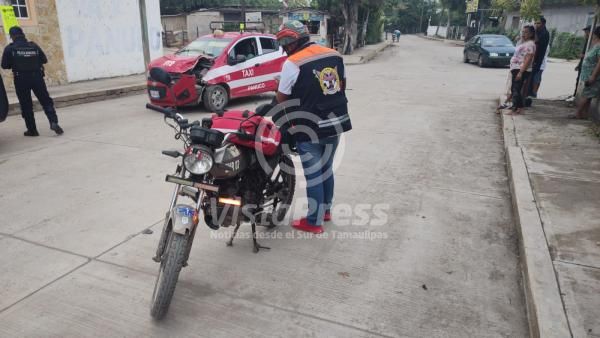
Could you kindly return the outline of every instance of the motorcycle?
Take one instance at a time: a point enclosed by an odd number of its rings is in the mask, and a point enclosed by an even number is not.
[[[261,249],[270,249],[257,243],[256,226],[260,225],[271,228],[283,221],[292,202],[295,186],[294,165],[289,154],[284,153],[279,130],[272,122],[263,117],[273,106],[267,105],[259,106],[255,112],[219,112],[201,121],[190,122],[173,109],[147,104],[147,108],[164,114],[165,123],[175,130],[175,138],[183,142],[184,152],[176,150],[161,151],[164,155],[181,160],[173,175],[166,175],[166,181],[175,185],[154,259],[160,266],[151,301],[151,316],[157,320],[164,317],[170,305],[181,269],[187,266],[193,242],[201,216],[208,227],[213,230],[234,225],[234,229],[226,245],[231,246],[241,224],[250,223],[252,231],[253,250],[256,254]],[[160,68],[151,68],[150,78],[170,88],[172,81],[169,73]],[[188,203],[180,203],[181,198],[187,199]]]

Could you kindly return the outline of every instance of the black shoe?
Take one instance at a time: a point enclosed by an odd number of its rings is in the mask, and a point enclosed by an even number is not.
[[[62,135],[64,132],[62,128],[57,124],[59,123],[52,123],[50,127],[51,130],[56,131],[54,132],[58,135]]]
[[[28,131],[24,132],[24,136],[32,137],[36,137],[40,135],[39,134],[37,130],[26,130]]]

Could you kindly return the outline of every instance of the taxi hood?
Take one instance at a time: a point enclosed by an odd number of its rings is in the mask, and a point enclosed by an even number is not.
[[[200,60],[204,59],[209,61],[215,59],[206,55],[190,56],[181,56],[174,54],[170,54],[154,60],[149,64],[148,69],[155,67],[159,67],[170,73],[184,73],[194,68]]]

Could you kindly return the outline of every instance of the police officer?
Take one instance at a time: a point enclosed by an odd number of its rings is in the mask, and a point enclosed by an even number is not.
[[[336,51],[311,42],[308,28],[298,21],[290,21],[282,25],[277,35],[278,42],[288,54],[288,58],[283,64],[277,95],[277,101],[293,107],[291,111],[286,108],[286,116],[292,126],[289,130],[296,142],[296,146],[301,159],[307,184],[307,194],[309,205],[307,217],[292,221],[292,226],[299,230],[315,233],[323,233],[322,223],[331,220],[331,209],[334,191],[334,180],[332,166],[341,133],[348,131],[352,128],[348,110],[345,92],[346,86],[345,68],[342,56]]]
[[[20,27],[14,27],[9,29],[9,34],[13,42],[6,47],[3,54],[1,65],[3,69],[12,69],[14,76],[14,80],[15,88],[27,129],[24,136],[39,136],[36,126],[33,109],[31,91],[33,91],[41,105],[50,123],[50,129],[59,135],[63,134],[63,130],[59,125],[53,101],[48,93],[44,78],[43,65],[47,63],[47,57],[39,46],[34,43],[27,40],[23,31]]]

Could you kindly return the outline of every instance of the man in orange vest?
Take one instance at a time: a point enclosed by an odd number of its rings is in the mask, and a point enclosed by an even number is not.
[[[298,21],[290,21],[281,26],[276,38],[289,56],[282,68],[277,97],[279,103],[292,100],[292,109],[286,109],[286,117],[293,126],[288,130],[295,140],[301,159],[307,184],[307,194],[309,205],[308,216],[292,222],[292,226],[296,229],[313,233],[323,233],[322,223],[331,220],[331,209],[334,192],[334,178],[332,166],[340,135],[352,128],[347,106],[345,68],[342,56],[335,50],[310,42],[310,35],[307,27]]]

